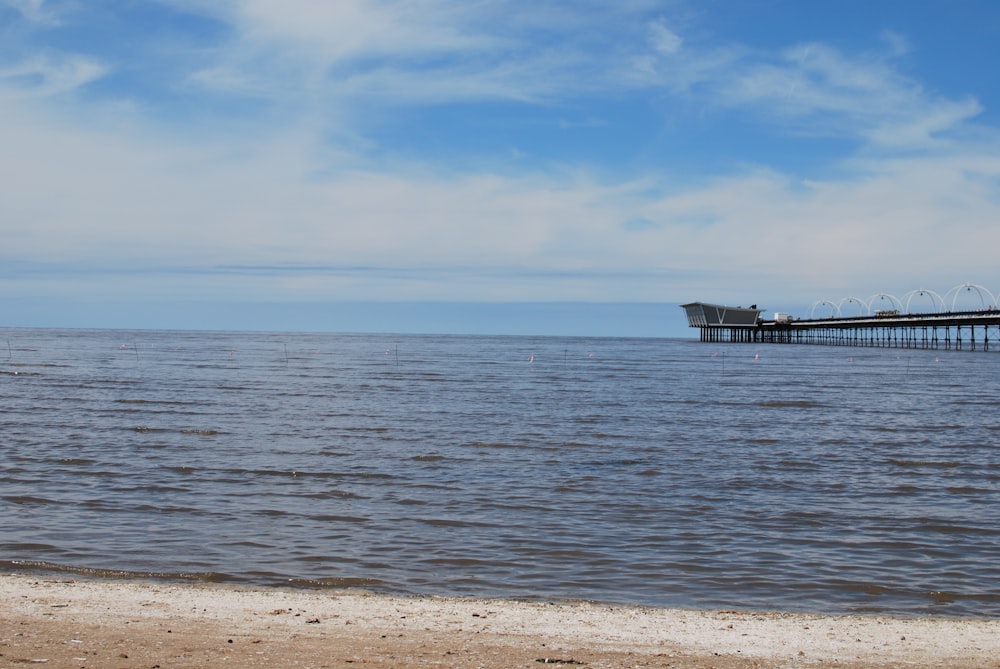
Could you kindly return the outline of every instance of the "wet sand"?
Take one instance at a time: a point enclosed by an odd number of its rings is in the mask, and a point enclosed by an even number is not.
[[[122,668],[267,667],[539,667],[543,666],[716,668],[755,667],[978,667],[1000,669],[1000,621],[812,615],[737,611],[694,611],[615,606],[583,602],[524,602],[503,600],[392,596],[355,591],[257,589],[241,586],[59,578],[0,574],[0,669],[29,666]]]

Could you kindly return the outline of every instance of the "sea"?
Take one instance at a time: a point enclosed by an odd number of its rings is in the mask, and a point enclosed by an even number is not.
[[[399,594],[591,601],[662,607],[995,618],[1000,612],[1000,361],[998,352],[855,348],[780,344],[715,344],[686,339],[80,330],[0,328],[0,571],[73,577],[225,582],[263,587],[354,589]]]

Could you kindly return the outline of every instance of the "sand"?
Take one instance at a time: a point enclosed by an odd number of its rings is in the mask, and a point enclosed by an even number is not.
[[[393,596],[356,591],[272,589],[225,585],[77,579],[0,574],[0,669],[29,666],[169,669],[197,667],[544,667],[819,667],[1000,667],[1000,621],[815,615],[737,611],[694,611],[615,606],[584,602],[525,602],[504,600]]]

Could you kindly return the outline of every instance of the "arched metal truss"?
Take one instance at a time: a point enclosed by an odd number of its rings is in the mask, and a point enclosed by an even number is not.
[[[816,309],[822,306],[827,306],[831,308],[831,314],[827,317],[834,317],[839,315],[839,309],[837,305],[827,300],[820,300],[814,304],[810,312],[810,319],[816,319]]]
[[[955,312],[959,296],[968,293],[975,292],[979,299],[981,310],[992,309],[997,306],[997,298],[988,290],[982,286],[975,284],[968,283],[951,288],[946,294],[945,298],[951,297],[950,310]],[[987,302],[984,296],[989,298]]]
[[[826,318],[850,318],[876,315],[880,312],[896,310],[901,314],[923,314],[944,313],[960,311],[989,311],[1000,310],[1000,294],[995,295],[981,285],[968,283],[954,287],[942,295],[930,289],[920,288],[907,292],[900,298],[888,293],[877,293],[866,300],[852,296],[845,297],[835,302],[828,300],[821,300],[814,303],[809,314],[809,319]],[[972,308],[961,308],[958,301],[967,294],[972,294],[979,304]],[[830,313],[823,313],[827,308]]]
[[[884,308],[887,304],[890,309],[894,309],[901,312],[905,309],[899,299],[892,295],[887,293],[879,293],[869,298],[868,303],[869,314],[881,310],[885,310]]]
[[[930,300],[930,310],[925,312],[918,313],[941,313],[947,310],[945,301],[939,294],[932,290],[926,289],[916,289],[905,294],[902,299],[905,303],[904,307],[905,313],[916,313],[911,306],[914,298],[922,298],[926,298]],[[926,302],[926,300],[922,299],[921,302]]]
[[[838,302],[837,309],[838,316],[846,316],[851,315],[844,312],[845,305],[856,305],[859,311],[858,316],[864,316],[869,315],[870,312],[868,303],[863,300],[852,296],[844,298]]]

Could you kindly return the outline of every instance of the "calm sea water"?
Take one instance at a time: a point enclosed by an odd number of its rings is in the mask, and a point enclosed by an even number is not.
[[[56,569],[89,575],[226,580],[262,585],[357,586],[386,592],[540,598],[575,598],[664,606],[980,616],[1000,616],[1000,355],[991,353],[711,344],[680,340],[99,331],[0,329],[0,569],[33,572]]]

